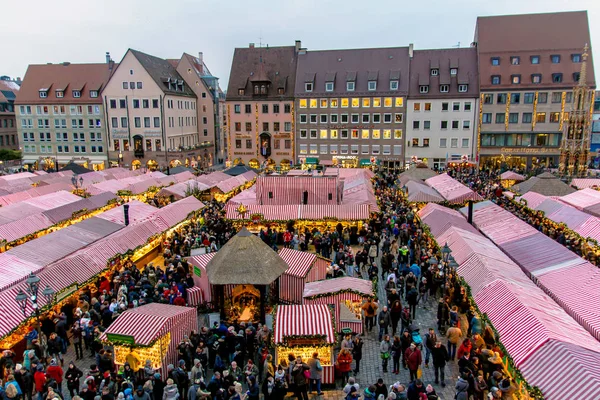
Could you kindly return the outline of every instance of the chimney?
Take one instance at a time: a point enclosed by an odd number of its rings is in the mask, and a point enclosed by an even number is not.
[[[255,45],[255,43],[249,43],[249,47],[250,49],[254,49]]]
[[[414,51],[414,47],[413,43],[410,43],[409,46],[409,58],[413,58]]]
[[[300,40],[296,40],[295,43],[295,48],[297,54],[301,48],[301,42]]]
[[[125,226],[128,226],[129,224],[129,204],[125,204],[123,205],[124,215],[124,220]]]
[[[473,202],[474,201],[470,200],[468,202],[468,215],[467,220],[468,218],[468,223],[472,225],[473,223]]]
[[[111,60],[110,53],[108,52],[107,51],[105,55],[106,63],[109,64]]]
[[[21,77],[17,77],[16,80],[16,82],[20,84],[21,82]]]
[[[203,52],[199,52],[198,55],[199,65],[200,69],[200,73],[203,74],[204,74],[203,67],[204,67],[203,60]]]

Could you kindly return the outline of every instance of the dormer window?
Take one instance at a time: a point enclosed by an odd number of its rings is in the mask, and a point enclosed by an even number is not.
[[[55,93],[57,98],[63,98],[64,96],[64,92],[61,90],[57,90]]]
[[[458,85],[458,92],[463,93],[464,93],[468,91],[468,85],[466,84],[460,84],[462,85]]]
[[[429,92],[429,86],[427,85],[420,85],[419,90],[421,94],[425,94]]]
[[[98,96],[98,91],[94,90],[91,90],[90,93],[90,97],[93,98],[97,98]]]
[[[325,85],[325,91],[328,92],[332,92],[334,88],[334,83],[332,82],[326,82]]]
[[[47,94],[48,94],[47,90],[40,90],[39,93],[39,97],[42,98],[47,98]]]
[[[311,82],[306,82],[305,85],[305,91],[308,92],[312,92],[313,90],[313,83]]]
[[[72,94],[74,98],[80,98],[81,96],[81,92],[78,90],[73,90]]]
[[[452,76],[456,76],[457,74],[457,70],[459,69],[455,68],[451,68],[450,71],[450,75]]]
[[[541,83],[542,75],[540,74],[532,74],[531,77],[532,83],[537,84]]]
[[[437,68],[433,68],[430,70],[431,76],[438,76],[439,74],[439,69]]]
[[[354,91],[355,89],[355,82],[353,81],[348,81],[347,84],[347,91]]]
[[[449,91],[449,85],[440,85],[440,92],[443,93],[448,93]]]
[[[377,82],[375,81],[369,81],[368,84],[368,90],[370,91],[374,91],[376,90]]]
[[[264,84],[263,83],[260,87],[260,94],[262,95],[266,95],[267,93],[267,86]]]
[[[399,86],[399,82],[397,80],[393,80],[391,81],[390,82],[390,90],[398,90]]]
[[[285,93],[285,89],[283,88],[278,88],[278,95],[284,95]]]
[[[243,95],[241,96],[245,95],[245,89],[238,89],[238,95]]]

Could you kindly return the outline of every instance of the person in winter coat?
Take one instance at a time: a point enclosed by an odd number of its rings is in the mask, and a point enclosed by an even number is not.
[[[431,354],[435,373],[435,383],[438,384],[440,377],[442,387],[446,387],[445,380],[445,376],[444,372],[446,363],[450,358],[446,347],[442,345],[441,341],[437,340],[434,346],[431,350]]]
[[[20,381],[21,379],[21,387],[23,391],[24,395],[24,400],[32,400],[32,396],[34,384],[33,376],[23,365],[20,370],[21,376]]]
[[[301,357],[297,357],[294,363],[291,374],[293,381],[295,385],[295,394],[298,400],[308,400],[308,395],[307,391],[308,383],[307,379],[305,376],[304,371],[308,371],[310,368],[307,364],[303,362]]]
[[[407,397],[405,397],[409,400],[419,400],[420,398],[420,394],[422,393],[426,393],[426,389],[423,383],[420,379],[415,379],[409,386],[407,392]]]
[[[352,359],[352,355],[348,349],[342,349],[338,355],[336,364],[338,369],[342,376],[342,383],[345,384],[348,380],[351,368]]]
[[[167,383],[164,389],[163,393],[162,400],[178,400],[180,396],[177,386],[176,384],[175,386],[173,379],[169,378],[166,383]]]
[[[417,288],[413,285],[408,291],[406,295],[406,299],[411,311],[412,316],[412,320],[416,318],[416,307],[418,303],[419,294]]]
[[[376,400],[376,396],[375,393],[376,389],[374,386],[370,386],[366,388],[365,387],[364,393],[363,400]]]
[[[439,300],[437,313],[438,325],[438,330],[442,333],[448,323],[449,318],[450,310],[449,306],[447,302],[443,297]]]
[[[45,390],[46,378],[46,374],[44,373],[44,369],[42,365],[38,365],[36,371],[34,375],[35,390],[38,394],[38,400],[43,400],[43,394]]]
[[[460,328],[458,328],[455,323],[452,327],[447,330],[446,335],[448,339],[448,348],[451,361],[455,359],[457,346],[462,336],[462,332]]]
[[[80,379],[83,375],[82,371],[77,368],[73,362],[70,362],[65,374],[65,378],[67,382],[67,388],[71,397],[72,398],[79,393],[80,383]]]
[[[62,392],[63,370],[58,364],[56,359],[52,359],[50,363],[50,365],[47,369],[47,377],[56,381],[57,385],[57,389],[59,393],[63,393]]]
[[[403,353],[402,344],[399,336],[394,336],[394,338],[391,347],[391,355],[393,363],[393,369],[392,373],[394,374],[398,374],[399,372],[400,364],[400,360],[402,356]]]
[[[370,262],[373,263],[375,262],[375,258],[377,257],[378,251],[377,245],[374,243],[372,243],[369,248],[368,254],[370,259]]]
[[[390,327],[391,323],[391,316],[387,306],[384,306],[382,310],[379,314],[378,316],[379,332],[378,340],[381,341],[383,337],[384,333],[386,336],[388,333],[388,328]]]
[[[390,309],[390,313],[392,330],[392,336],[395,336],[398,328],[398,324],[401,318],[402,312],[402,305],[401,301],[398,299],[391,303]]]
[[[466,354],[467,354],[471,355],[472,345],[471,341],[467,338],[465,338],[462,343],[458,349],[457,356],[458,359],[460,359]]]
[[[421,352],[414,342],[412,343],[405,353],[406,363],[410,373],[410,382],[414,381],[417,377],[417,372],[422,362],[422,356]]]
[[[309,394],[312,394],[313,382],[316,386],[317,394],[319,396],[322,394],[321,389],[321,383],[323,367],[322,366],[317,352],[312,354],[312,358],[307,361],[307,365],[310,367],[310,371]]]
[[[455,386],[456,393],[455,398],[457,400],[468,400],[468,396],[469,384],[467,380],[467,375],[463,373],[458,379]]]
[[[353,358],[355,361],[355,368],[353,372],[357,375],[360,371],[360,362],[362,358],[362,352],[363,342],[361,338],[357,335],[353,341],[352,353],[351,353]]]
[[[379,378],[376,384],[374,385],[375,389],[375,397],[378,398],[381,394],[385,398],[389,397],[388,396],[388,389],[384,382],[382,378]]]
[[[150,396],[144,389],[142,385],[138,385],[137,389],[133,395],[133,400],[150,400]]]
[[[382,369],[384,373],[386,373],[389,359],[390,358],[391,346],[389,335],[386,334],[380,344],[380,356],[382,360]]]
[[[488,385],[485,381],[483,374],[478,374],[478,375],[475,381],[474,390],[474,396],[475,400],[485,400],[485,393],[488,389]]]

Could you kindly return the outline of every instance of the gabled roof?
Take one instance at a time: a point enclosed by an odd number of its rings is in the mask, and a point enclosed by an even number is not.
[[[15,104],[102,104],[100,92],[105,86],[116,67],[115,63],[80,64],[62,63],[59,64],[29,65],[16,99]],[[47,90],[47,97],[40,98],[40,89]],[[91,90],[98,91],[98,97],[93,98],[89,95]],[[73,90],[81,90],[80,97],[73,97]],[[63,90],[63,97],[56,97],[56,90]]]
[[[164,93],[179,96],[196,97],[192,90],[183,79],[174,66],[167,60],[144,53],[133,49],[128,49],[135,57],[152,78],[158,86]],[[174,89],[169,87],[169,82],[173,83],[184,82],[183,91]]]
[[[20,89],[20,87],[16,82],[0,80],[0,103],[10,102],[13,103]]]

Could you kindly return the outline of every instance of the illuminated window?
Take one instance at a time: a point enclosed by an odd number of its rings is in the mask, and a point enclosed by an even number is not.
[[[352,107],[354,108],[358,108],[360,105],[360,99],[358,98],[352,98]]]
[[[351,132],[351,138],[354,139],[359,139],[359,131],[357,129],[353,129]]]
[[[318,149],[316,144],[311,144],[310,147],[310,154],[316,154],[318,153]]]
[[[370,98],[363,98],[362,101],[362,107],[370,107]]]
[[[550,122],[553,123],[558,123],[560,120],[560,112],[551,112],[550,115]]]
[[[403,121],[403,114],[401,113],[396,113],[395,116],[395,123],[402,123]]]
[[[369,129],[363,129],[361,132],[361,138],[364,139],[369,139],[370,137],[370,133]]]
[[[347,98],[342,98],[341,101],[341,107],[344,108],[348,108],[349,104],[349,99]]]
[[[320,139],[327,139],[328,137],[328,133],[327,129],[321,129],[320,132]]]
[[[388,108],[391,107],[392,107],[393,101],[394,100],[390,97],[386,97],[385,99],[384,97],[384,107]]]
[[[419,103],[414,103],[413,108],[414,111],[420,111],[421,107],[421,104]]]
[[[402,129],[395,129],[394,132],[394,139],[402,139]]]
[[[310,108],[317,108],[317,100],[315,99],[310,99]]]
[[[381,98],[373,98],[373,107],[381,107]]]
[[[431,111],[431,103],[424,103],[424,110],[427,111]]]
[[[375,139],[380,139],[381,137],[381,131],[378,129],[374,129],[372,132],[372,138]]]
[[[546,121],[546,113],[544,112],[540,112],[536,113],[536,122],[539,123],[545,123]]]
[[[338,106],[338,99],[330,99],[330,107],[333,108],[337,108]]]
[[[307,99],[303,99],[299,100],[299,107],[302,108],[307,108]]]
[[[395,107],[403,107],[404,99],[403,97],[396,97],[395,100]]]
[[[333,129],[331,130],[330,131],[330,138],[333,139],[338,139],[338,131],[337,129]]]
[[[307,154],[307,145],[305,144],[300,144],[300,154]]]
[[[391,139],[391,130],[389,129],[384,129],[383,132],[383,139]]]
[[[326,99],[321,99],[320,102],[320,108],[327,108],[328,106],[328,100]]]

